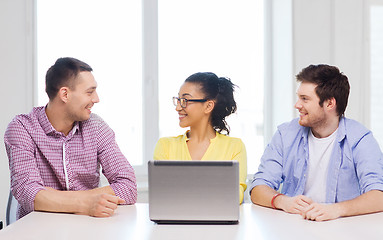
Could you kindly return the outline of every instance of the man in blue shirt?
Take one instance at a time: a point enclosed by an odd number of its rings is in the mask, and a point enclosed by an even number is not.
[[[259,205],[281,209],[289,213],[301,214],[305,219],[320,221],[334,219],[340,217],[357,215],[383,211],[383,156],[378,144],[371,132],[359,123],[353,120],[345,118],[344,114],[347,104],[350,87],[347,78],[337,67],[325,65],[310,65],[302,70],[297,76],[297,81],[301,83],[297,91],[298,99],[295,105],[300,114],[299,118],[280,125],[262,157],[258,172],[254,176],[250,190],[252,202]],[[276,192],[281,186],[281,193]]]

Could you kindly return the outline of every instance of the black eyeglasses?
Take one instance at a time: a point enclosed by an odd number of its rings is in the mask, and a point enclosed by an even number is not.
[[[187,103],[190,102],[205,102],[208,100],[206,99],[189,99],[183,98],[173,97],[173,103],[176,107],[178,104],[179,103],[182,108],[186,108],[187,107]]]

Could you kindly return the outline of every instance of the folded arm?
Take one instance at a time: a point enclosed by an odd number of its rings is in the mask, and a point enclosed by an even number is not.
[[[309,206],[314,202],[311,199],[303,195],[299,195],[294,197],[290,197],[285,195],[279,195],[275,197],[278,193],[278,192],[266,185],[258,185],[252,189],[251,194],[251,199],[254,204],[256,204],[267,207],[272,207],[272,199],[275,208],[280,209],[286,212],[296,214],[301,214]]]
[[[379,212],[383,211],[383,192],[379,190],[371,190],[351,200],[346,201],[332,204],[317,204],[319,203],[312,204],[304,209],[302,216],[306,219],[318,221],[323,221],[335,219],[341,217],[353,216],[372,213]]]
[[[308,197],[301,195],[293,197],[289,197],[284,195],[280,195],[274,199],[274,205],[277,209],[281,209],[289,213],[301,214],[303,218],[310,220],[323,221],[335,219],[341,217],[353,216],[378,212],[383,212],[383,192],[379,190],[372,190],[357,197],[351,200],[332,204],[322,204],[314,202]],[[267,207],[272,207],[271,202],[272,198],[278,193],[271,188],[265,185],[260,185],[255,187],[254,187],[251,193],[251,199],[253,203]]]
[[[46,187],[46,190],[42,190],[37,193],[34,202],[34,210],[40,211],[57,212],[73,213],[98,217],[108,217],[112,215],[118,204],[126,203],[124,200],[116,196],[110,186],[83,191],[61,191]]]
[[[363,194],[350,200],[343,201],[332,204],[314,204],[305,209],[302,215],[304,218],[319,221],[329,220],[341,217],[351,216],[379,212],[383,211],[383,184],[382,180],[383,172],[383,160],[381,151],[378,144],[370,132],[368,134],[364,135],[358,142],[353,149],[352,155],[358,177],[361,190]]]

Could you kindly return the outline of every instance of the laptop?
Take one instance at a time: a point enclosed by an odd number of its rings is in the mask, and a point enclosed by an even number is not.
[[[238,161],[184,161],[150,160],[148,163],[149,187],[149,216],[151,220],[157,223],[197,223],[226,224],[236,224],[239,220],[239,165]]]

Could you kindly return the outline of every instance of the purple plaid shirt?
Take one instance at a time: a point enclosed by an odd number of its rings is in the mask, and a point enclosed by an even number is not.
[[[99,187],[100,177],[100,166],[115,194],[125,200],[127,204],[135,204],[137,197],[137,191],[134,170],[121,152],[115,140],[114,132],[100,117],[94,114],[87,121],[76,122],[73,128],[67,136],[55,130],[49,121],[45,112],[45,107],[36,107],[28,114],[22,114],[15,117],[8,126],[4,137],[6,149],[8,155],[11,178],[11,191],[19,203],[17,218],[22,217],[34,210],[34,200],[37,193],[45,187],[49,187],[59,190],[68,190],[73,191],[93,189]]]

